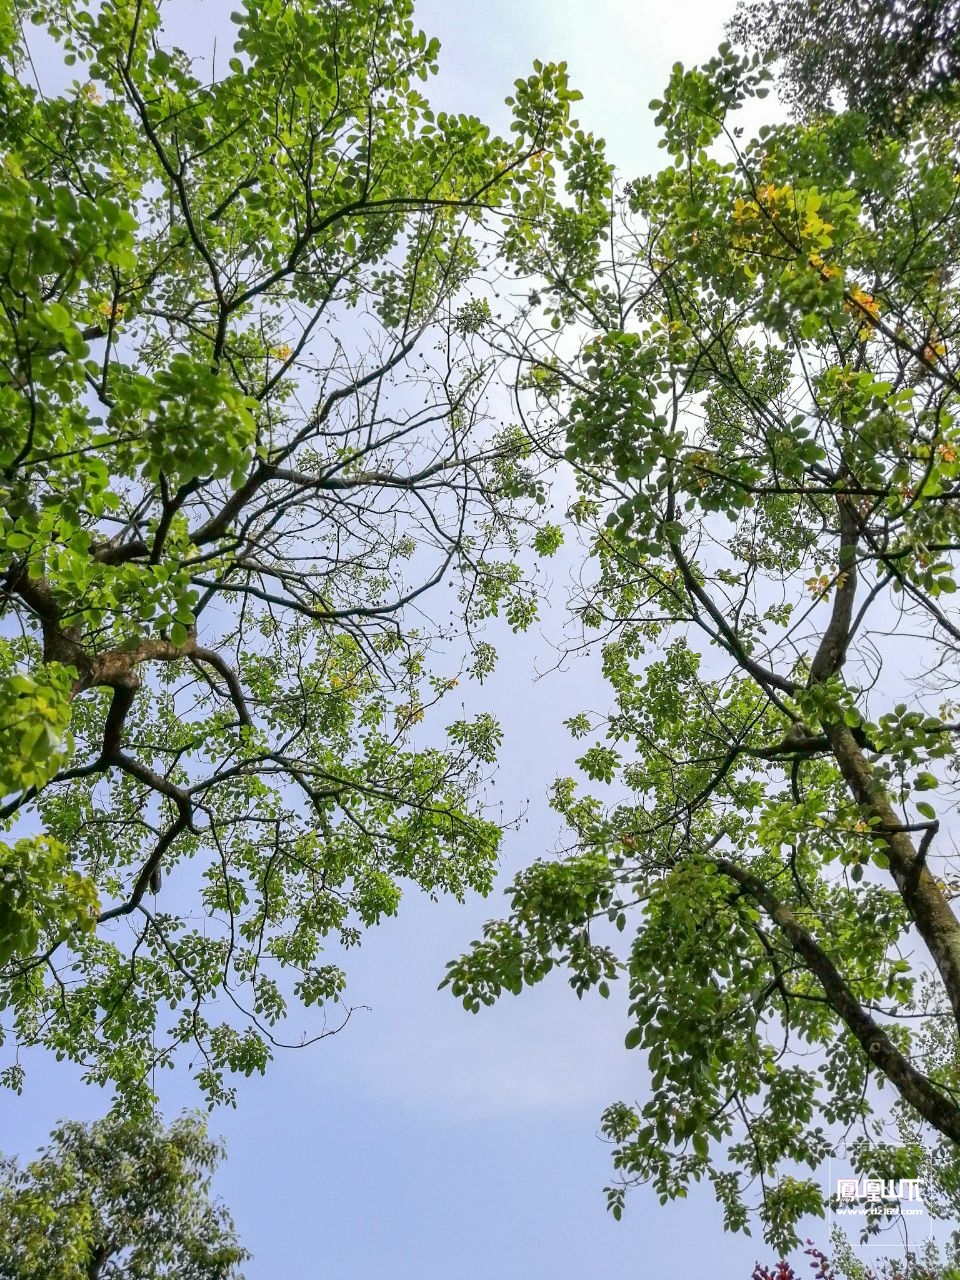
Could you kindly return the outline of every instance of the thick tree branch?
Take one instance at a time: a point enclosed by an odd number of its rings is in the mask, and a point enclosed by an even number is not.
[[[881,842],[890,864],[890,871],[899,892],[938,969],[955,1018],[960,1028],[960,924],[937,882],[914,847],[913,843],[898,817],[882,784],[875,776],[849,728],[841,722],[824,726],[839,768],[851,792],[867,818],[878,819],[871,829],[872,836]],[[930,843],[931,837],[924,840],[924,854]]]
[[[841,497],[837,501],[840,523],[840,535],[837,582],[831,617],[811,664],[809,684],[821,683],[839,671],[843,665],[850,636],[857,585],[856,555],[859,535],[858,524],[849,500]]]
[[[819,981],[832,1007],[860,1044],[873,1066],[887,1077],[905,1100],[937,1131],[960,1144],[960,1107],[923,1075],[895,1045],[881,1025],[875,1021],[856,997],[827,953],[787,906],[779,901],[761,879],[728,859],[716,858],[714,863],[720,871],[748,893],[766,913],[807,968]]]

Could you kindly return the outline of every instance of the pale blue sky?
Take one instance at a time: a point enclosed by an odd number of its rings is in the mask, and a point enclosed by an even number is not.
[[[722,1234],[719,1215],[707,1192],[663,1209],[647,1191],[635,1191],[619,1225],[606,1213],[602,1188],[610,1172],[608,1150],[596,1136],[601,1112],[615,1098],[643,1096],[642,1059],[622,1048],[625,1025],[621,1000],[578,1002],[561,978],[473,1018],[436,987],[446,961],[463,950],[501,903],[435,904],[407,899],[398,918],[370,934],[348,967],[351,1000],[371,1006],[341,1035],[305,1052],[281,1055],[263,1078],[241,1083],[239,1110],[213,1115],[212,1128],[227,1138],[230,1157],[217,1182],[255,1259],[248,1269],[250,1280],[334,1277],[340,1280],[594,1280],[697,1275],[748,1280],[755,1258],[770,1258],[762,1244]],[[621,0],[427,0],[417,7],[420,25],[443,40],[441,79],[431,95],[444,109],[477,112],[495,125],[505,123],[502,100],[535,58],[568,60],[573,81],[586,95],[578,111],[585,126],[608,139],[610,155],[628,177],[659,163],[648,101],[661,92],[673,61],[695,62],[712,54],[732,2]],[[500,669],[483,693],[508,733],[496,794],[510,813],[530,799],[529,821],[506,841],[504,876],[552,848],[557,833],[542,798],[554,774],[569,771],[573,751],[559,723],[563,716],[605,699],[589,663],[534,684],[532,674],[541,643],[536,634],[508,643]],[[79,1085],[69,1068],[36,1060],[23,1099],[0,1096],[0,1149],[30,1153],[60,1116],[88,1117],[102,1113],[106,1100]],[[162,1087],[167,1114],[198,1101],[185,1078]],[[230,0],[208,0],[195,6],[196,19],[222,31]]]

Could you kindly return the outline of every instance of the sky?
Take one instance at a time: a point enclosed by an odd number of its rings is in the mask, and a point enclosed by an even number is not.
[[[364,1005],[344,1032],[307,1051],[279,1055],[264,1078],[240,1082],[238,1110],[214,1113],[210,1129],[225,1136],[229,1158],[215,1182],[255,1260],[246,1268],[249,1280],[333,1277],[342,1280],[593,1280],[696,1275],[747,1280],[756,1259],[772,1260],[761,1242],[723,1234],[718,1210],[705,1190],[664,1208],[648,1190],[635,1190],[620,1224],[607,1213],[602,1189],[610,1174],[609,1150],[598,1136],[601,1111],[614,1100],[642,1098],[646,1087],[641,1057],[625,1050],[622,995],[579,1002],[561,977],[473,1017],[437,988],[445,963],[468,947],[486,918],[503,910],[497,897],[463,906],[407,898],[397,919],[370,933],[348,967],[351,1000]],[[712,55],[733,5],[721,0],[429,0],[418,5],[419,24],[442,40],[441,75],[430,96],[443,109],[478,113],[496,127],[506,122],[503,99],[535,58],[568,61],[572,82],[585,94],[578,111],[582,124],[607,139],[609,153],[627,178],[657,165],[659,157],[648,101],[659,94],[676,59],[691,63]],[[543,800],[553,776],[570,771],[573,746],[559,727],[562,717],[606,700],[590,662],[535,680],[544,645],[536,632],[514,641],[484,694],[504,722],[506,741],[495,791],[508,814],[526,807],[527,819],[506,839],[501,884],[535,857],[549,855],[558,835]],[[0,1149],[29,1154],[59,1117],[92,1118],[106,1110],[107,1098],[80,1085],[78,1073],[39,1058],[31,1061],[24,1097],[0,1096]],[[187,1078],[160,1084],[165,1113],[199,1102]],[[196,2],[195,21],[222,31],[230,0]]]

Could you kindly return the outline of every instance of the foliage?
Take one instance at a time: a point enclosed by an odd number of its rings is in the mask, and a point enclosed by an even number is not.
[[[58,938],[72,929],[87,934],[94,929],[100,905],[90,880],[78,875],[71,866],[68,853],[64,846],[48,835],[17,839],[12,845],[0,842],[0,963],[33,955],[41,936]]]
[[[910,122],[941,95],[953,96],[960,69],[960,6],[953,0],[815,0],[741,0],[729,28],[732,39],[776,56],[781,64],[780,87],[784,98],[798,115],[808,119],[840,105],[862,114],[872,131],[908,130]]]
[[[52,1133],[50,1145],[22,1169],[15,1160],[0,1160],[0,1278],[11,1280],[240,1280],[239,1266],[249,1255],[237,1242],[229,1212],[209,1197],[209,1180],[223,1154],[220,1145],[208,1138],[201,1120],[186,1114],[167,1129],[152,1115],[135,1120],[112,1117],[92,1124],[63,1123]]]
[[[830,1258],[809,1240],[802,1254],[811,1259],[809,1266],[813,1269],[813,1280],[838,1280],[830,1265]],[[787,1260],[780,1260],[772,1269],[758,1263],[752,1272],[751,1280],[799,1280],[797,1273]]]
[[[812,1280],[957,1280],[960,1275],[960,1237],[955,1233],[951,1242],[941,1249],[932,1241],[927,1241],[918,1249],[905,1249],[903,1258],[884,1258],[869,1266],[858,1257],[842,1232],[833,1232],[832,1236],[833,1256],[829,1257],[809,1240],[803,1254],[811,1259]],[[782,1260],[772,1268],[757,1264],[751,1280],[801,1280],[788,1261]]]
[[[490,887],[500,828],[485,816],[478,790],[500,738],[494,718],[447,716],[425,742],[420,725],[455,688],[463,664],[483,677],[494,658],[478,624],[499,612],[516,629],[530,623],[537,601],[517,558],[536,533],[542,486],[524,434],[490,419],[498,366],[486,338],[492,294],[484,262],[501,247],[514,254],[562,201],[601,209],[607,171],[593,142],[572,126],[565,68],[540,64],[514,88],[510,138],[495,137],[477,118],[433,112],[418,86],[435,72],[438,46],[413,26],[411,0],[247,0],[236,15],[234,52],[201,59],[181,50],[177,8],[147,0],[0,2],[0,600],[7,623],[0,649],[0,814],[15,843],[0,846],[0,1002],[10,1049],[40,1044],[85,1066],[88,1080],[114,1083],[133,1107],[148,1104],[152,1069],[173,1064],[182,1045],[210,1102],[233,1097],[224,1072],[263,1070],[289,1006],[306,1007],[304,1041],[332,1032],[325,1009],[344,1005],[340,952],[397,907],[405,884],[456,896]],[[31,22],[41,28],[42,60],[25,43]],[[425,600],[434,588],[445,620],[432,622]],[[47,66],[52,84],[32,84],[35,66]],[[2,1078],[20,1088],[18,1055]]]
[[[840,1138],[877,1140],[898,1125],[877,1176],[923,1177],[939,1213],[956,1216],[960,1175],[960,929],[953,903],[960,886],[951,833],[958,779],[956,559],[960,546],[960,179],[956,165],[957,118],[940,109],[904,135],[867,139],[858,113],[766,128],[742,144],[735,110],[770,78],[760,62],[725,47],[707,67],[675,70],[656,112],[670,161],[658,174],[629,184],[616,208],[608,255],[588,287],[552,275],[521,342],[542,419],[563,422],[580,491],[570,510],[589,543],[594,572],[577,605],[588,636],[597,635],[615,702],[609,715],[573,717],[588,793],[571,778],[557,781],[552,802],[569,825],[573,846],[561,861],[537,863],[514,882],[511,913],[452,965],[445,981],[471,1010],[564,967],[579,994],[625,976],[630,990],[628,1048],[644,1051],[650,1086],[646,1101],[611,1105],[603,1120],[618,1176],[607,1197],[619,1217],[628,1185],[647,1182],[664,1202],[709,1179],[731,1229],[745,1229],[757,1207],[767,1239],[784,1249],[797,1243],[797,1220],[825,1212],[818,1169]],[[562,306],[587,334],[576,357],[546,338],[542,316]]]

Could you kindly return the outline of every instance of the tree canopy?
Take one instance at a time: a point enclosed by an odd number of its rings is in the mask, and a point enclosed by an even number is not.
[[[562,198],[601,215],[606,170],[595,144],[572,126],[565,68],[540,64],[513,91],[511,136],[495,137],[479,119],[433,112],[419,87],[435,71],[438,46],[413,26],[411,0],[356,0],[335,4],[248,0],[236,15],[233,52],[177,48],[176,7],[144,0],[2,2],[0,6],[0,571],[0,778],[7,840],[0,844],[0,1007],[11,1048],[40,1043],[142,1103],[155,1067],[172,1064],[180,1046],[210,1101],[232,1097],[224,1072],[263,1070],[290,1002],[320,1009],[300,1023],[305,1041],[329,1032],[325,1008],[344,1005],[340,952],[398,904],[405,882],[435,894],[489,889],[500,833],[477,794],[500,737],[494,717],[450,714],[424,739],[418,726],[469,671],[482,678],[495,656],[477,628],[498,610],[518,629],[535,616],[536,600],[516,561],[519,546],[533,537],[540,482],[521,433],[498,425],[488,400],[497,367],[481,335],[493,300],[485,259],[515,251]],[[39,26],[51,85],[34,84],[27,20]],[[19,1089],[23,1073],[15,1057],[2,1079]]]
[[[238,1244],[229,1213],[209,1196],[209,1181],[223,1153],[219,1145],[208,1137],[200,1119],[186,1114],[166,1129],[156,1118],[121,1119],[113,1117],[88,1125],[71,1122],[60,1125],[51,1136],[51,1144],[26,1166],[0,1158],[0,1277],[4,1280],[241,1280],[239,1267],[250,1254]]]
[[[649,1182],[664,1202],[709,1179],[731,1229],[746,1228],[756,1207],[769,1241],[792,1247],[801,1216],[825,1212],[820,1166],[843,1137],[864,1171],[891,1178],[924,1176],[930,1210],[955,1216],[960,1147],[960,926],[953,903],[960,889],[954,832],[958,771],[956,559],[960,546],[960,296],[957,271],[960,210],[956,112],[923,113],[908,133],[869,134],[858,111],[765,128],[744,141],[735,110],[770,79],[761,62],[726,47],[704,68],[676,68],[656,111],[669,161],[659,173],[627,184],[616,204],[606,266],[575,291],[543,251],[543,309],[581,322],[579,351],[544,338],[542,309],[516,341],[544,423],[562,421],[580,488],[569,514],[583,529],[593,563],[577,605],[587,642],[600,646],[614,701],[609,713],[576,715],[567,727],[583,743],[582,780],[558,779],[552,800],[571,832],[566,857],[536,863],[513,884],[512,911],[452,966],[446,980],[470,1010],[565,967],[578,993],[626,978],[630,1000],[626,1047],[644,1051],[650,1095],[610,1106],[603,1120],[618,1175],[607,1196],[619,1217],[628,1185]]]
[[[872,132],[905,131],[916,117],[943,96],[955,98],[960,62],[960,7],[955,0],[741,0],[728,28],[733,39],[779,59],[781,96],[800,117],[808,119],[832,110],[847,108],[862,114]]]
[[[496,656],[481,625],[498,613],[517,631],[537,615],[522,548],[550,555],[564,534],[541,513],[550,473],[564,463],[577,486],[567,514],[588,553],[573,610],[610,683],[612,707],[571,718],[582,777],[557,779],[551,799],[568,832],[562,857],[533,864],[512,885],[510,912],[451,966],[445,981],[472,1011],[564,967],[577,994],[628,984],[627,1049],[643,1051],[650,1090],[604,1113],[616,1174],[607,1201],[619,1217],[631,1184],[650,1183],[663,1202],[709,1180],[733,1230],[758,1215],[773,1246],[794,1246],[802,1217],[826,1211],[820,1169],[842,1137],[859,1173],[923,1180],[932,1212],[960,1211],[960,875],[952,823],[960,780],[957,560],[960,549],[960,121],[949,5],[749,5],[733,27],[763,53],[723,48],[704,68],[676,68],[655,109],[667,165],[615,190],[601,147],[572,122],[565,65],[540,65],[514,86],[508,139],[471,117],[434,112],[419,86],[436,70],[437,45],[414,27],[411,0],[245,0],[231,54],[180,50],[174,8],[154,0],[0,0],[0,813],[0,1032],[14,1052],[1,1080],[21,1088],[20,1048],[41,1045],[147,1113],[156,1069],[186,1059],[209,1103],[233,1098],[229,1074],[263,1070],[293,1008],[314,1007],[301,1043],[329,1034],[349,1015],[341,953],[398,906],[405,885],[457,896],[490,889],[501,830],[482,803],[501,733],[493,714],[443,714],[461,677],[488,675]],[[64,1203],[62,1264],[108,1267],[113,1227],[95,1229],[69,1160],[111,1179],[111,1145],[192,1184],[216,1155],[190,1121],[166,1135],[147,1117],[142,1128],[64,1126],[32,1173],[11,1167],[0,1202],[45,1276],[41,1242],[25,1226],[27,1207]],[[744,140],[738,108],[767,92],[772,55],[783,59],[796,118]],[[38,25],[54,84],[38,84],[22,18]],[[530,288],[519,316],[496,297],[504,269]],[[194,1274],[227,1276],[242,1256],[231,1242]],[[504,386],[514,388],[513,426],[502,423]]]

